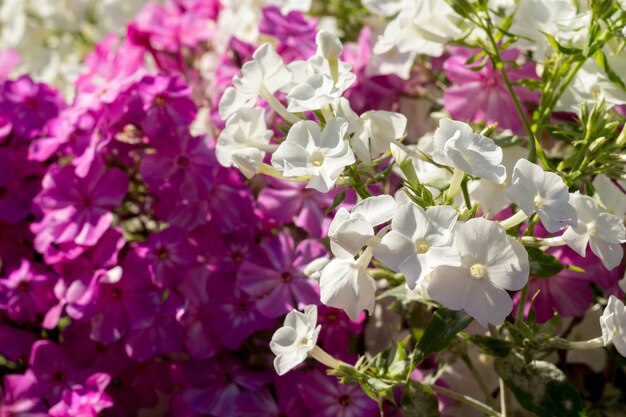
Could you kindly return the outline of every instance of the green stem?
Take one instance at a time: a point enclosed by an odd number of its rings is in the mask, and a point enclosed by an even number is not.
[[[557,349],[580,350],[593,350],[601,348],[604,346],[603,339],[601,336],[585,341],[571,341],[566,339],[558,338],[553,338],[548,341],[548,344],[552,347]]]
[[[528,284],[527,284],[522,288],[516,315],[516,322],[519,322],[523,320],[523,317],[524,311],[528,296]]]
[[[457,392],[451,390],[437,385],[430,385],[431,389],[436,392],[453,399],[471,406],[484,413],[491,417],[502,417],[500,413],[495,410],[487,405],[475,399]]]

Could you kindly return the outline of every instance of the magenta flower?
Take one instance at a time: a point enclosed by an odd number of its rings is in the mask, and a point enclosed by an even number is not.
[[[125,340],[126,352],[133,359],[139,361],[145,361],[159,354],[171,353],[184,351],[184,346],[182,342],[182,327],[176,320],[176,315],[182,304],[180,299],[175,293],[171,293],[163,303],[158,315],[153,323],[147,327],[130,331]]]
[[[299,385],[301,394],[304,400],[305,405],[311,412],[312,417],[374,417],[379,415],[378,407],[377,403],[368,397],[358,385],[353,385],[341,384],[333,377],[324,376],[320,371],[314,371],[304,376]]]
[[[523,132],[523,125],[514,104],[501,75],[488,62],[481,70],[471,69],[478,64],[465,65],[465,62],[476,52],[471,50],[459,48],[454,50],[454,54],[445,61],[444,70],[453,85],[444,92],[444,107],[454,119],[476,122],[483,121],[489,123],[497,123],[501,129],[511,129],[514,133],[519,134]],[[527,61],[519,68],[512,65],[507,65],[506,70],[512,83],[522,79],[537,77],[534,63]],[[537,100],[537,95],[520,86],[514,86],[514,90],[519,98],[523,101],[532,102]],[[502,53],[504,60],[511,62],[516,60],[519,55],[519,50],[507,50]]]
[[[8,317],[19,323],[23,323],[31,321],[36,321],[38,315],[46,312],[54,303],[54,299],[53,288],[56,282],[57,278],[43,270],[39,265],[34,265],[24,259],[19,268],[8,275],[7,279],[0,280],[0,309],[6,310]]]
[[[77,177],[71,166],[53,169],[43,178],[43,189],[34,200],[44,215],[40,222],[32,224],[32,230],[36,235],[35,246],[39,252],[45,252],[52,243],[61,243],[72,242],[79,245],[92,246],[100,239],[111,225],[113,218],[112,210],[119,206],[128,189],[128,178],[120,169],[108,169],[101,163],[96,161],[84,178]]]
[[[214,300],[211,304],[210,311],[214,321],[213,328],[214,333],[218,336],[221,345],[227,349],[233,350],[239,348],[243,341],[256,331],[273,327],[275,324],[275,320],[269,319],[262,315],[256,308],[256,300],[243,291],[238,288],[228,288],[229,286],[221,283],[218,285],[214,285],[216,294]]]
[[[608,290],[609,295],[616,287],[621,275],[618,267],[613,271],[606,271],[599,258],[590,252],[583,258],[568,247],[556,247],[547,251],[565,265],[573,265],[582,268],[585,272],[581,272],[565,269],[550,278],[530,278],[529,283],[529,294],[532,296],[538,292],[533,305],[538,323],[543,323],[552,317],[555,309],[563,317],[575,317],[583,315],[593,302],[593,292],[590,284],[595,283]],[[529,303],[525,309],[527,314],[530,307]],[[519,301],[519,294],[515,299],[516,305]]]
[[[212,298],[209,292],[209,281],[212,277],[208,269],[204,267],[198,267],[190,271],[177,289],[180,295],[185,299],[185,303],[179,310],[176,317],[184,328],[183,341],[191,357],[195,359],[204,359],[213,356],[220,348],[218,337],[214,331],[214,326],[219,325],[211,311]]]
[[[7,358],[8,360],[13,361],[28,359],[33,343],[38,340],[38,335],[29,331],[16,328],[9,325],[0,324],[0,354]]]
[[[196,107],[194,103],[190,98],[192,89],[185,85],[184,81],[178,77],[170,77],[162,75],[158,76],[145,76],[137,86],[137,93],[140,97],[143,103],[143,108],[146,113],[146,117],[142,123],[143,130],[150,134],[158,135],[160,130],[164,127],[189,125],[194,120],[196,113]]]
[[[21,375],[13,374],[11,375],[6,375],[3,380],[3,386],[0,390],[0,416],[5,417],[11,417],[15,416],[24,417],[48,417],[47,409],[42,400],[30,392],[34,382],[32,375]]]
[[[276,52],[288,63],[295,60],[306,60],[315,54],[317,47],[315,43],[315,38],[317,22],[313,19],[307,19],[300,11],[292,11],[285,15],[282,14],[280,9],[274,5],[263,7],[263,16],[259,24],[259,32],[277,38]]]
[[[106,373],[96,373],[88,378],[83,385],[74,386],[70,389],[64,391],[60,402],[50,408],[49,413],[50,417],[97,417],[102,410],[111,407],[113,403],[110,397],[104,392],[111,379]]]
[[[319,300],[319,291],[317,283],[304,275],[303,270],[310,262],[326,254],[326,250],[318,241],[310,240],[303,240],[296,248],[292,237],[284,233],[280,233],[275,237],[263,241],[259,246],[259,252],[242,264],[237,277],[238,286],[253,297],[262,297],[257,302],[257,309],[267,317],[274,318],[285,314],[294,309],[302,309],[309,304],[317,304]]]
[[[268,380],[268,374],[251,371],[244,368],[243,364],[230,355],[224,353],[213,359],[205,361],[188,361],[182,365],[182,376],[190,387],[183,390],[181,394],[185,404],[195,412],[206,415],[213,415],[223,417],[238,417],[237,405],[243,397],[241,394],[246,391],[252,391],[260,389]]]
[[[185,271],[192,267],[196,262],[197,255],[196,250],[187,237],[184,231],[173,227],[171,227],[157,233],[151,234],[146,242],[141,248],[139,252],[147,262],[152,282],[156,285],[163,288],[171,288],[177,286],[185,275]]]
[[[294,224],[308,232],[313,237],[325,237],[332,220],[323,213],[332,205],[334,198],[341,190],[334,190],[325,194],[309,189],[305,189],[303,184],[292,183],[276,180],[269,180],[270,187],[263,188],[259,194],[257,201],[262,216],[272,219],[281,224],[288,224],[293,220]],[[354,193],[348,191],[344,204],[348,207],[356,201]]]
[[[141,174],[145,181],[156,194],[161,187],[173,187],[178,190],[180,195],[193,199],[207,198],[214,185],[213,180],[215,171],[218,166],[214,157],[213,146],[208,138],[198,137],[168,137],[168,142],[164,148],[159,150],[155,153],[149,154],[144,157],[141,164]]]
[[[145,329],[154,323],[161,307],[161,293],[152,285],[146,264],[135,252],[131,251],[126,254],[121,267],[123,272],[119,279],[106,275],[100,279],[96,300],[93,307],[94,311],[91,321],[91,338],[106,345],[111,343],[123,337],[131,330]]]
[[[407,83],[395,75],[381,74],[372,73],[371,61],[377,57],[372,55],[373,44],[376,40],[372,34],[372,30],[367,26],[362,29],[356,44],[351,43],[345,45],[342,59],[352,65],[352,71],[357,75],[357,79],[346,92],[345,97],[349,99],[351,108],[359,114],[371,110],[395,110],[400,95]]]
[[[80,384],[86,370],[89,357],[81,354],[77,347],[63,345],[59,345],[47,340],[40,340],[33,345],[29,362],[30,366],[25,375],[33,378],[34,383],[28,392],[35,397],[42,397],[49,396],[50,402],[54,404],[60,399],[62,391],[69,389],[76,384]]]
[[[243,399],[240,401],[238,409],[241,417],[309,417],[310,415],[303,402],[298,386],[304,374],[297,371],[292,371],[280,377],[276,376],[273,383],[276,392],[277,400],[276,401],[267,389],[263,389],[251,392],[247,392],[242,395]]]
[[[5,82],[0,95],[0,114],[10,119],[12,124],[13,131],[19,138],[30,139],[40,134],[47,122],[58,115],[59,109],[63,106],[63,102],[57,91],[46,85],[34,82],[29,76],[24,75],[13,81],[9,80]]]
[[[31,212],[32,199],[37,195],[41,188],[41,178],[44,172],[41,164],[33,161],[29,161],[26,156],[27,148],[22,146],[16,149],[8,150],[0,149],[0,221],[4,221],[8,223],[15,224],[25,219]]]
[[[350,344],[350,336],[359,336],[363,331],[362,323],[365,319],[365,313],[362,311],[358,321],[351,321],[348,316],[338,309],[321,305],[318,309],[318,322],[322,327],[320,335],[321,345],[323,349],[332,354],[342,355],[348,352]]]

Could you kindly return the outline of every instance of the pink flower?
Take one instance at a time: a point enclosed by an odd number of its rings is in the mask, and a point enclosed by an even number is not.
[[[312,240],[303,240],[296,248],[292,237],[284,233],[280,233],[277,237],[263,241],[259,246],[259,251],[253,259],[246,260],[242,265],[237,276],[237,281],[240,288],[254,297],[261,297],[257,303],[258,310],[267,317],[274,318],[285,314],[294,309],[302,309],[306,305],[319,303],[318,287],[316,282],[304,275],[303,270],[310,262],[326,254],[326,250],[319,242]]]
[[[113,403],[108,395],[104,393],[105,390],[110,381],[110,376],[104,373],[96,373],[88,378],[84,385],[75,386],[63,392],[61,401],[52,407],[49,411],[50,417],[97,417],[102,410],[111,407]]]
[[[130,330],[144,329],[154,324],[161,306],[161,293],[153,286],[149,276],[147,264],[134,252],[130,251],[126,255],[121,266],[123,271],[121,276],[118,280],[105,276],[100,279],[93,316],[91,320],[91,338],[106,345],[111,343],[125,336]]]
[[[524,130],[522,122],[516,110],[513,100],[508,91],[501,74],[488,63],[480,70],[472,69],[476,64],[465,65],[466,61],[476,53],[476,51],[459,48],[454,50],[454,54],[445,61],[444,70],[453,85],[444,92],[444,106],[454,119],[475,122],[483,121],[489,123],[497,123],[501,129],[510,129],[517,134],[521,134]],[[533,62],[527,61],[519,68],[510,64],[506,66],[506,70],[512,83],[524,78],[536,78],[535,66]],[[521,101],[533,102],[537,100],[537,95],[520,86],[514,86],[514,90]],[[504,60],[511,62],[517,60],[520,51],[515,50],[506,50],[502,54]]]
[[[36,234],[35,245],[38,251],[44,253],[52,243],[60,243],[73,242],[80,245],[92,246],[99,240],[110,226],[113,219],[112,209],[119,206],[128,189],[129,182],[124,172],[118,169],[107,169],[102,162],[96,161],[84,178],[78,177],[71,166],[67,166],[52,170],[43,178],[43,189],[34,200],[44,215],[42,220],[33,224],[31,229]]]
[[[277,53],[288,63],[295,60],[306,60],[315,54],[317,48],[315,42],[315,38],[317,22],[313,19],[307,19],[300,11],[292,11],[285,15],[283,15],[280,9],[274,5],[270,5],[263,8],[263,17],[259,25],[259,32],[268,35],[276,37],[278,41],[276,48]]]
[[[54,299],[53,288],[56,282],[57,278],[48,273],[39,266],[23,260],[19,268],[15,271],[8,275],[7,279],[0,279],[0,309],[6,310],[7,315],[12,319],[19,323],[23,323],[36,320],[39,315],[46,312],[54,303]]]
[[[335,377],[327,376],[318,371],[313,371],[305,376],[299,384],[301,394],[304,400],[305,405],[311,412],[312,417],[375,417],[379,415],[378,407],[377,403],[368,397],[362,390],[359,385],[354,385],[340,384]]]

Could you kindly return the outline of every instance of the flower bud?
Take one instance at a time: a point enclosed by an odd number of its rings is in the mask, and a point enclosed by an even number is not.
[[[341,42],[338,37],[331,33],[323,30],[319,31],[316,37],[316,43],[318,47],[318,52],[328,60],[335,60],[339,59],[343,48]]]

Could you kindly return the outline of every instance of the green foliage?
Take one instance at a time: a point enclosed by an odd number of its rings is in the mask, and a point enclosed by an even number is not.
[[[528,363],[523,357],[516,353],[512,353],[504,358],[497,358],[495,362],[495,370],[515,396],[518,401],[524,408],[540,417],[580,417],[585,416],[582,400],[576,391],[567,381],[565,374],[553,364],[543,361],[532,361]]]
[[[537,248],[528,247],[526,248],[529,257],[530,271],[530,276],[538,278],[548,278],[557,274],[563,270],[564,266],[553,256]]]
[[[432,353],[439,352],[446,349],[459,332],[463,330],[470,324],[473,319],[463,311],[455,311],[444,308],[440,308],[433,316],[432,320],[426,328],[415,349],[413,359],[413,363],[417,364]]]
[[[424,384],[411,380],[406,385],[403,395],[401,405],[405,417],[437,417],[441,415],[438,408],[439,404],[438,400],[430,387]]]

